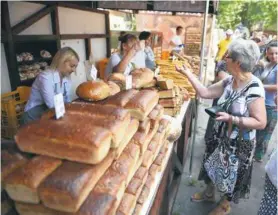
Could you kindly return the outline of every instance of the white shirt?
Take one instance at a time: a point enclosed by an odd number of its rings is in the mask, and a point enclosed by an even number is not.
[[[127,66],[124,73],[125,75],[129,75],[132,70],[136,68],[145,68],[145,54],[143,50],[136,53],[136,54],[131,61]],[[122,59],[122,56],[118,53],[113,53],[110,58],[107,66],[105,72],[105,76],[107,79],[112,72],[114,67],[118,65]]]
[[[183,44],[181,37],[177,35],[176,35],[174,36],[173,36],[171,40],[171,41],[177,46],[172,49],[175,51],[181,51],[182,49],[183,48],[178,46]]]

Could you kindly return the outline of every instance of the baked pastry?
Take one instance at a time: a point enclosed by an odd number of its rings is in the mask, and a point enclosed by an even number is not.
[[[128,109],[133,117],[136,118],[141,121],[145,121],[143,120],[148,116],[151,111],[155,106],[158,103],[159,97],[157,92],[153,90],[143,90],[138,93],[132,98],[130,100],[125,106],[125,109]]]
[[[1,181],[2,181],[11,173],[17,169],[23,166],[27,161],[27,159],[19,153],[15,152],[15,153],[8,152],[8,150],[2,150],[1,153]],[[2,186],[3,188],[3,185]]]
[[[140,179],[133,177],[131,181],[126,189],[126,192],[131,194],[135,196],[137,200],[145,184],[147,179],[148,173],[147,174],[146,173],[142,179]]]
[[[20,128],[15,138],[17,145],[22,151],[40,154],[83,163],[96,164],[102,161],[107,155],[110,149],[112,136],[110,131],[102,127],[96,126],[91,123],[92,119],[90,117],[66,115],[62,119],[56,120],[36,120]]]
[[[160,167],[158,165],[154,164],[153,163],[150,167],[149,171],[149,175],[150,175],[154,178],[159,171]]]
[[[155,87],[157,83],[156,79],[154,79],[148,83],[144,84],[142,87],[142,89],[148,89],[155,88]]]
[[[120,156],[122,152],[131,140],[136,132],[137,132],[139,124],[139,121],[135,119],[132,118],[129,125],[128,126],[128,130],[126,130],[125,137],[124,137],[116,150],[115,155],[116,153],[116,158],[120,158],[118,157]]]
[[[177,107],[179,104],[177,97],[173,98],[165,99],[160,99],[159,102],[160,106],[161,104],[162,106],[167,108],[168,107]]]
[[[139,69],[136,69],[131,72],[132,78],[132,82],[133,88],[139,89],[153,81],[154,77],[154,72],[151,70],[147,68],[143,68]]]
[[[171,90],[164,90],[157,92],[159,93],[159,97],[160,99],[167,98],[173,98],[177,95],[176,94],[174,89],[169,89]]]
[[[153,177],[149,174],[148,173],[147,179],[145,185],[147,188],[151,189],[152,185],[153,187],[154,181],[154,177]]]
[[[31,203],[39,203],[40,201],[38,194],[38,187],[43,180],[59,166],[62,162],[58,159],[45,156],[36,156],[30,160],[22,167],[16,170],[6,177],[5,182],[5,188],[11,199],[22,202]]]
[[[157,83],[158,87],[162,90],[166,90],[173,89],[174,83],[172,79],[165,79],[163,80],[159,80]]]
[[[52,57],[50,53],[49,52],[45,50],[41,50],[40,53],[41,57],[44,58],[51,58]]]
[[[124,195],[117,211],[116,215],[130,215],[132,214],[134,209],[135,209],[136,203],[136,197],[133,195],[126,193],[124,193]]]
[[[110,96],[112,96],[120,92],[121,90],[119,86],[115,83],[111,81],[108,81],[107,83],[110,89]]]
[[[140,166],[136,172],[134,176],[134,178],[136,178],[142,181],[143,181],[143,180],[148,174],[148,169],[146,167],[142,166]]]
[[[150,119],[150,120],[154,121],[156,120],[160,120],[163,115],[164,111],[164,108],[159,104],[158,103],[150,113],[148,116]]]
[[[110,89],[108,85],[105,82],[101,81],[89,81],[82,83],[77,87],[76,92],[77,96],[85,100],[93,101],[97,101],[102,100],[110,96]]]
[[[130,100],[132,98],[139,92],[138,90],[130,89],[131,90],[126,90],[122,91],[119,93],[115,95],[110,97],[104,101],[105,106],[106,105],[120,107],[124,107]]]
[[[61,211],[70,212],[76,212],[99,180],[112,163],[114,158],[111,151],[106,158],[100,163],[96,165],[91,165],[78,163],[74,162],[66,161],[51,174],[46,178],[39,188],[39,195],[44,205],[50,208]]]
[[[141,132],[145,133],[146,134],[149,132],[150,128],[151,125],[150,120],[151,119],[147,118],[145,120],[140,122],[138,131]]]

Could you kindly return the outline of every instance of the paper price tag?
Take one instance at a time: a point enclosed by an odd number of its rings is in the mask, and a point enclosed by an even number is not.
[[[97,78],[97,72],[98,72],[95,66],[93,64],[91,67],[90,74],[93,80],[96,80]]]
[[[58,119],[64,116],[65,112],[65,109],[63,97],[62,93],[60,93],[54,96],[54,103],[55,111],[56,119]]]
[[[126,90],[132,89],[132,77],[133,76],[130,75],[126,76]]]
[[[160,71],[160,67],[159,66],[155,69],[154,76],[157,77],[159,75]]]

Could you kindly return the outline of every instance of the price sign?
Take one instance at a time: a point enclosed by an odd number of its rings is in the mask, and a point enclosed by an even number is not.
[[[55,111],[56,119],[58,119],[64,116],[65,112],[65,109],[63,97],[62,93],[60,93],[54,96],[54,103]]]
[[[126,76],[126,90],[132,89],[132,77],[133,76],[130,75]]]
[[[95,66],[93,64],[90,71],[90,75],[94,81],[95,80],[97,79],[97,72],[98,72]]]
[[[160,71],[160,67],[159,66],[155,69],[154,76],[157,77],[159,75]]]

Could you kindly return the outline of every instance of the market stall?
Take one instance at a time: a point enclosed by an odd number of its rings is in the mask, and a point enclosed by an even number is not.
[[[15,209],[21,214],[73,214],[80,215],[96,211],[100,214],[171,214],[185,162],[193,127],[193,120],[196,115],[196,106],[195,93],[190,85],[188,89],[180,86],[169,77],[156,74],[146,69],[137,70],[132,72],[132,90],[127,87],[126,77],[120,79],[113,77],[108,82],[96,81],[95,85],[87,82],[83,62],[88,59],[91,52],[97,60],[110,56],[110,36],[108,12],[81,6],[71,5],[64,3],[51,4],[36,8],[36,14],[30,16],[30,11],[17,19],[27,18],[15,25],[14,30],[7,21],[5,26],[7,31],[4,35],[6,47],[12,52],[7,55],[7,65],[13,89],[17,88],[20,78],[18,69],[21,64],[17,62],[16,55],[20,52],[27,52],[26,47],[33,47],[36,36],[13,35],[27,29],[50,12],[55,15],[47,15],[45,22],[52,27],[52,35],[43,35],[41,46],[36,46],[38,55],[46,47],[54,47],[52,51],[46,49],[52,57],[55,48],[69,46],[78,51],[82,65],[74,76],[78,99],[66,106],[65,116],[61,119],[55,120],[51,111],[44,115],[42,119],[20,129],[16,136],[16,140],[2,145],[2,181],[7,192],[3,202],[12,202],[11,214],[16,213]],[[150,9],[149,2],[139,2],[129,3],[130,7],[124,2],[116,2],[117,7],[127,9],[134,9],[135,5],[138,10]],[[11,5],[5,2],[6,16],[12,17],[9,13],[13,7],[15,12],[26,3],[31,8],[32,3],[20,2],[21,5]],[[113,2],[98,2],[92,6],[105,8],[105,4],[110,4],[109,9],[113,9]],[[15,46],[15,41],[28,41],[28,45]],[[102,92],[101,94],[84,92],[87,90]],[[152,9],[160,10],[158,5],[154,4]],[[76,26],[72,25],[77,19],[80,24]],[[91,23],[97,24],[91,29]],[[28,30],[33,33],[34,27]],[[180,61],[170,63],[185,63]],[[18,57],[25,58],[26,54]],[[87,95],[94,96],[87,99]]]

